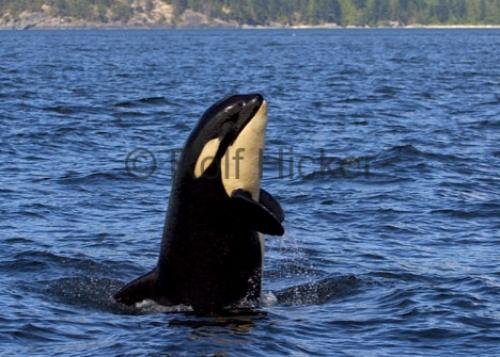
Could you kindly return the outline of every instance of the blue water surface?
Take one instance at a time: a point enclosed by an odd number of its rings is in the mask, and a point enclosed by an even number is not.
[[[500,355],[500,30],[270,30],[0,31],[0,354],[11,355],[308,355],[464,355]],[[227,94],[261,91],[270,104],[263,186],[281,202],[286,214],[284,238],[266,237],[264,301],[260,308],[229,316],[201,317],[184,310],[167,312],[153,305],[127,311],[109,298],[122,284],[150,270],[156,263],[169,194],[173,160],[204,109]],[[131,167],[130,154],[141,148],[155,156],[137,155]]]

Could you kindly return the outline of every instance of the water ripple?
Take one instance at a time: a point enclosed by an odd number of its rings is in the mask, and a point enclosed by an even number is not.
[[[500,244],[500,185],[498,48],[500,44],[499,30],[357,30],[324,31],[274,30],[222,31],[0,31],[0,143],[0,230],[1,313],[0,337],[4,354],[141,355],[498,355],[500,336],[500,277],[498,248]],[[192,127],[208,105],[229,93],[262,91],[270,105],[266,152],[274,160],[264,161],[263,187],[277,197],[286,211],[286,235],[282,239],[266,238],[263,303],[222,316],[196,316],[185,307],[162,307],[147,301],[131,310],[118,306],[110,297],[123,283],[152,268],[156,262],[171,179],[171,150],[181,148]],[[134,148],[147,148],[156,158],[158,169],[144,180],[127,175],[125,159]],[[292,175],[275,165],[279,151],[292,152]],[[325,153],[330,165],[321,166],[321,152]]]

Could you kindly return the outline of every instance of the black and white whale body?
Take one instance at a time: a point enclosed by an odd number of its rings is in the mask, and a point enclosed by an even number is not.
[[[283,236],[284,230],[282,224],[284,217],[282,209],[269,193],[260,189],[261,159],[267,122],[267,105],[261,94],[231,96],[216,103],[206,111],[187,140],[179,161],[172,188],[158,263],[154,270],[126,285],[114,296],[117,301],[129,305],[149,298],[163,305],[183,304],[192,306],[196,312],[213,313],[235,304],[244,299],[256,299],[260,298],[263,255],[263,241],[260,233]]]

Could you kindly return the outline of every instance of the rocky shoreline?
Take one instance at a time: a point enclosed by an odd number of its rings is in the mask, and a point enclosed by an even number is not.
[[[45,30],[58,30],[62,31],[67,30],[132,30],[191,29],[195,30],[218,29],[251,30],[264,30],[268,29],[283,30],[304,30],[327,29],[331,30],[356,29],[435,29],[451,30],[456,29],[500,29],[500,25],[421,25],[417,24],[404,26],[336,26],[310,25],[298,25],[290,26],[286,25],[272,26],[261,26],[239,25],[235,26],[223,24],[224,25],[199,25],[195,26],[180,24],[171,25],[159,24],[134,24],[134,25],[119,23],[108,23],[104,24],[100,23],[84,22],[71,22],[73,23],[39,25],[37,24],[23,24],[19,26],[13,26],[0,24],[0,31]]]
[[[90,21],[73,17],[59,17],[51,15],[51,10],[48,8],[38,12],[31,12],[25,11],[15,17],[6,14],[0,15],[0,29],[6,29],[23,30],[35,28],[44,29],[87,29],[126,28],[163,28],[186,27],[194,28],[201,27],[208,27],[237,28],[241,26],[235,21],[227,21],[215,18],[211,18],[206,15],[188,9],[179,16],[174,16],[172,6],[156,1],[154,8],[149,13],[140,12],[136,12],[131,18],[126,21],[119,20],[115,21],[106,19],[105,22]]]
[[[4,16],[0,18],[0,30],[17,30],[44,29],[48,30],[65,29],[154,29],[191,28],[195,29],[212,28],[247,29],[345,29],[384,28],[427,29],[499,29],[500,25],[455,24],[451,25],[431,24],[418,24],[404,25],[392,22],[379,26],[340,26],[334,23],[326,23],[318,25],[302,24],[296,24],[292,25],[277,23],[266,25],[253,26],[239,23],[235,21],[227,21],[215,18],[211,18],[201,13],[187,10],[175,19],[170,8],[162,8],[148,16],[143,15],[133,17],[126,22],[120,21],[95,22],[69,17],[54,17],[44,12],[38,12],[32,13],[24,12],[15,19]]]

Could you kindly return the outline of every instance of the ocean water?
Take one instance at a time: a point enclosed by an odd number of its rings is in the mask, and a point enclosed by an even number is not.
[[[500,355],[500,30],[185,30],[115,31],[0,31],[0,355],[296,355],[409,355]],[[263,306],[225,316],[197,316],[184,308],[164,309],[148,303],[131,310],[114,304],[110,296],[124,283],[153,268],[157,258],[175,156],[200,116],[209,105],[227,94],[260,91],[269,102],[269,120],[262,186],[280,201],[286,213],[285,237],[266,237]]]

